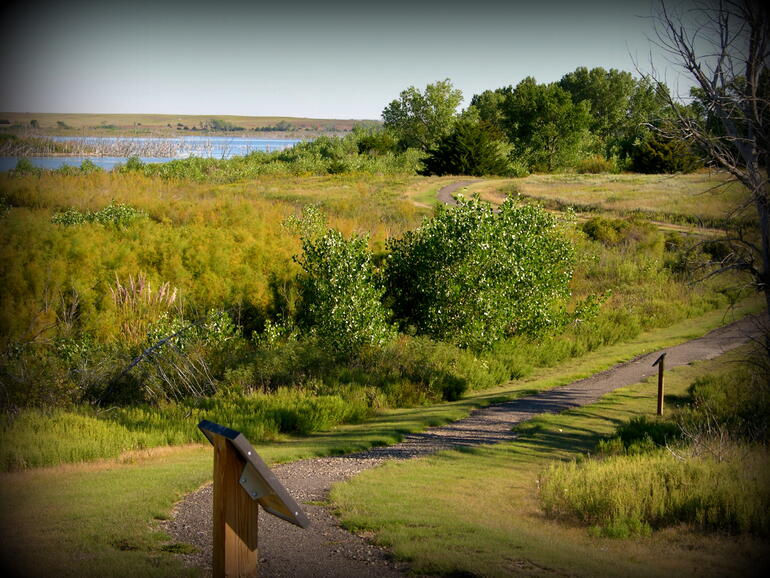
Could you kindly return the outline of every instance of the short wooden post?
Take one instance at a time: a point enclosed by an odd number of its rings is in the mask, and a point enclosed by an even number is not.
[[[310,521],[300,507],[270,470],[242,433],[203,419],[197,426],[214,447],[213,502],[213,577],[218,578],[253,577],[257,575],[258,565],[258,516],[260,507],[270,514],[303,528],[309,527]]]
[[[213,526],[213,574],[214,578],[249,577],[257,576],[258,546],[258,504],[243,489],[240,484],[240,478],[246,462],[228,439],[217,435],[212,441],[214,447]]]
[[[663,383],[664,367],[664,362],[666,354],[665,351],[656,361],[653,365],[653,368],[656,364],[658,367],[658,388],[657,411],[657,415],[663,416],[664,385]]]

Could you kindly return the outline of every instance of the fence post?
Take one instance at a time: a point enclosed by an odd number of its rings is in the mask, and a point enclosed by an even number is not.
[[[663,414],[664,386],[663,382],[664,368],[664,362],[666,354],[665,352],[653,363],[653,367],[657,365],[658,367],[658,387],[657,410],[657,415],[662,416]]]

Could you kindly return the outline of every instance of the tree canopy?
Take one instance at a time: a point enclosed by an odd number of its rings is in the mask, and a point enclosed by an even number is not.
[[[421,91],[412,86],[401,92],[399,98],[394,100],[382,112],[385,128],[392,131],[403,148],[413,147],[425,151],[450,132],[454,122],[458,108],[462,101],[462,91],[454,89],[449,79],[426,85],[425,91]]]
[[[435,146],[428,150],[428,156],[425,160],[425,173],[439,175],[447,174],[481,176],[488,175],[509,175],[512,170],[510,159],[510,147],[501,135],[495,134],[493,129],[481,122],[465,118],[457,121],[449,134],[439,139]]]

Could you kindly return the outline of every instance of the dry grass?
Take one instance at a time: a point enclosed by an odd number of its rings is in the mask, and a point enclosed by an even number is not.
[[[496,179],[471,186],[470,190],[493,203],[500,203],[508,194],[517,194],[539,200],[547,204],[571,205],[583,209],[591,208],[619,215],[635,211],[642,211],[662,220],[669,220],[676,216],[693,216],[706,222],[721,219],[745,203],[748,197],[746,190],[722,173],[701,171],[687,175],[665,175],[613,174],[593,175],[587,174],[531,175],[525,178],[513,179]]]

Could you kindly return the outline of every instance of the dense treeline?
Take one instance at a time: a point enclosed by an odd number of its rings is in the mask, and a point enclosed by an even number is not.
[[[691,170],[698,165],[697,154],[681,141],[672,142],[661,137],[658,129],[665,126],[671,115],[669,100],[658,85],[635,78],[628,72],[581,67],[550,84],[540,84],[530,76],[516,85],[486,91],[473,96],[467,109],[457,112],[463,95],[452,87],[449,79],[428,85],[422,92],[411,86],[383,110],[385,131],[394,135],[396,149],[417,148],[426,154],[424,171],[429,174],[496,174],[521,175],[531,172],[548,172],[570,170],[589,172],[613,172],[630,169],[640,172],[679,172]],[[695,100],[690,108],[691,114],[705,114]]]
[[[448,174],[521,176],[534,172],[617,172],[628,170],[644,173],[690,172],[702,163],[690,143],[664,136],[666,126],[673,114],[668,96],[648,81],[635,78],[631,73],[615,70],[578,68],[552,84],[540,84],[530,76],[517,84],[475,94],[466,109],[459,110],[463,95],[448,79],[427,85],[424,90],[409,87],[383,109],[383,127],[357,125],[343,137],[323,136],[283,151],[253,153],[230,159],[199,158],[179,159],[167,163],[144,165],[134,158],[118,170],[201,181],[230,182],[272,174],[317,175],[346,173],[443,175]],[[709,114],[695,94],[692,104],[684,108],[689,115],[702,116]],[[230,124],[213,118],[206,124],[214,130],[234,130]]]

